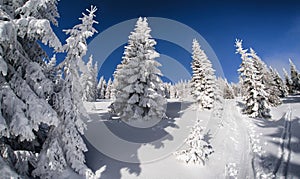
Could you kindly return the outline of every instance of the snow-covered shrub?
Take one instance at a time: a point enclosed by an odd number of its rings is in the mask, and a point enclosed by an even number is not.
[[[203,129],[200,125],[200,121],[196,121],[196,123],[191,129],[191,131],[188,137],[185,141],[185,148],[182,150],[176,151],[174,154],[178,160],[182,161],[189,164],[196,164],[205,165],[205,163],[208,159],[210,155],[214,152],[212,147],[208,142],[204,140]]]

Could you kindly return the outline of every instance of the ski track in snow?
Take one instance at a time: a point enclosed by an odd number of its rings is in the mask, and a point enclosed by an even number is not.
[[[275,167],[273,171],[274,176],[276,177],[278,173],[282,175],[282,177],[287,177],[288,173],[289,164],[291,156],[291,135],[292,137],[291,125],[292,119],[291,121],[292,111],[291,106],[289,106],[289,110],[286,113],[284,117],[285,120],[284,125],[284,129],[281,136],[280,143],[281,145],[279,149],[279,156],[280,156],[276,163]]]
[[[225,111],[223,119],[224,127],[220,127],[214,131],[214,126],[219,126],[214,124],[211,119],[207,125],[207,130],[211,130],[213,134],[212,145],[216,152],[214,156],[209,160],[220,161],[211,165],[216,169],[216,171],[222,171],[215,177],[220,178],[252,178],[251,175],[252,175],[250,162],[251,160],[249,155],[251,150],[250,148],[249,137],[244,123],[242,119],[242,116],[237,109],[236,103],[235,99],[226,101],[224,112]],[[219,122],[218,120],[214,122]]]
[[[262,119],[258,119],[244,118],[244,120],[248,129],[249,137],[252,153],[252,161],[253,175],[256,178],[270,179],[273,178],[299,178],[299,167],[300,169],[299,160],[299,147],[297,143],[297,138],[299,138],[298,126],[295,120],[299,120],[297,111],[298,107],[293,104],[289,103],[273,109],[273,116],[271,120]],[[295,111],[295,115],[291,115],[294,113]]]

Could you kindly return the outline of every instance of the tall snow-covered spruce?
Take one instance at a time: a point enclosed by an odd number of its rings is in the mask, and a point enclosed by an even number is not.
[[[294,93],[295,94],[300,92],[300,74],[297,70],[296,66],[295,65],[291,59],[289,59],[290,65],[290,69],[291,83],[292,81],[291,85],[291,89],[292,93]]]
[[[97,62],[93,67],[93,58],[94,57],[90,56],[88,61],[84,70],[80,76],[80,82],[82,86],[83,90],[83,101],[87,101],[91,102],[96,101],[96,95],[97,77],[98,71]]]
[[[201,49],[199,44],[196,39],[194,39],[192,49],[193,48],[193,57],[192,65],[193,75],[190,83],[191,85],[191,93],[196,100],[198,105],[199,105],[199,109],[212,109],[215,101],[216,79],[212,65],[210,61],[203,50]],[[191,131],[188,137],[185,141],[185,148],[174,153],[177,159],[187,163],[199,164],[204,165],[209,155],[213,153],[211,145],[204,140],[203,129],[200,123],[200,120],[197,120],[195,124],[191,129]],[[217,105],[216,108],[221,109]]]
[[[38,41],[56,50],[61,49],[61,43],[52,30],[50,23],[57,24],[56,18],[58,17],[56,5],[57,1],[53,0],[44,1],[40,0],[30,1],[5,1],[0,1],[0,106],[1,110],[0,115],[0,154],[1,168],[10,168],[14,177],[16,173],[22,178],[30,178],[31,174],[32,168],[36,167],[36,156],[40,151],[45,140],[46,134],[50,126],[58,126],[59,121],[57,113],[52,108],[50,100],[54,88],[52,82],[45,73],[46,64],[42,59],[49,59],[46,54],[39,45]]]
[[[217,88],[215,89],[221,90],[223,95],[223,98],[226,99],[234,99],[235,95],[234,96],[234,91],[232,87],[228,82],[227,79],[219,78],[216,80],[216,84]]]
[[[113,83],[110,77],[109,80],[108,80],[105,94],[105,99],[111,99],[112,98],[111,93],[112,95],[112,88],[113,86],[112,85]]]
[[[287,89],[288,93],[289,94],[293,94],[293,87],[292,82],[288,74],[288,73],[285,68],[283,68],[284,76],[284,83]]]
[[[101,76],[97,85],[96,92],[97,90],[96,95],[98,99],[103,99],[105,98],[106,82],[103,76]]]
[[[82,22],[82,23],[73,27],[73,29],[65,30],[66,34],[70,35],[66,41],[67,43],[63,46],[65,51],[67,52],[66,58],[57,67],[62,70],[64,75],[63,83],[56,87],[55,95],[53,99],[54,106],[59,116],[60,121],[58,127],[50,129],[49,135],[41,152],[39,161],[37,167],[34,171],[34,175],[44,178],[57,178],[65,169],[70,168],[81,175],[88,177],[92,177],[93,175],[92,171],[85,165],[85,157],[83,153],[88,150],[81,136],[85,128],[85,125],[83,121],[83,117],[88,118],[88,115],[83,106],[82,97],[83,93],[79,79],[79,74],[84,67],[84,64],[82,59],[87,50],[87,44],[86,39],[92,36],[97,31],[93,28],[93,24],[97,23],[94,19],[97,8],[92,6],[90,10],[87,10],[88,14],[83,13],[83,17],[79,18]]]
[[[271,91],[275,92],[275,93],[277,96],[282,98],[287,96],[288,92],[288,89],[284,83],[284,82],[280,76],[276,69],[274,69],[271,67],[269,67],[270,73],[272,77],[273,81],[272,80],[273,84],[272,86],[273,90]]]
[[[243,99],[245,103],[244,112],[251,117],[262,117],[269,118],[270,116],[269,112],[270,112],[269,106],[268,95],[265,89],[263,82],[263,74],[264,76],[263,69],[264,71],[262,64],[259,59],[253,51],[250,53],[247,52],[248,50],[243,49],[241,40],[236,40],[235,47],[237,48],[235,52],[241,55],[242,62],[239,69],[241,84],[242,82],[242,88],[244,88],[245,92]]]
[[[216,78],[214,72],[214,70],[210,61],[205,53],[200,47],[200,45],[196,39],[194,39],[192,48],[193,52],[193,56],[192,67],[193,75],[191,81],[191,92],[194,98],[197,102],[198,103],[200,108],[203,109],[210,109],[213,107],[214,97],[215,84]]]
[[[122,67],[119,66],[117,73],[115,73],[114,85],[115,89],[115,99],[112,106],[115,113],[125,120],[129,120],[144,119],[142,120],[160,119],[165,116],[166,106],[166,101],[163,95],[163,84],[160,78],[162,74],[158,68],[161,65],[154,59],[160,56],[155,50],[154,46],[156,43],[150,34],[151,29],[148,25],[146,18],[142,18],[140,17],[137,22],[134,30],[129,37],[128,45],[126,46],[122,62]]]
[[[262,60],[251,47],[249,56],[252,60],[254,67],[260,74],[261,78],[262,87],[266,93],[266,95],[265,96],[269,104],[269,105],[274,107],[279,105],[282,103],[279,96],[280,96],[280,92],[277,86],[276,86],[274,77],[272,75],[272,71],[269,69],[268,69],[266,65]],[[256,75],[258,75],[257,72]]]

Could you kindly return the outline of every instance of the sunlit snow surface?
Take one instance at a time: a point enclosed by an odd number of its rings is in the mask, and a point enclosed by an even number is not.
[[[221,121],[212,121],[210,111],[197,111],[190,100],[185,101],[173,100],[168,101],[168,107],[167,114],[170,118],[160,121],[150,128],[140,128],[132,127],[129,123],[125,123],[108,113],[108,107],[111,101],[102,101],[85,104],[91,117],[91,121],[87,121],[87,129],[85,133],[86,142],[89,150],[86,154],[87,165],[94,171],[102,170],[101,178],[147,178],[151,179],[160,178],[175,178],[182,179],[187,178],[191,179],[202,178],[254,178],[255,175],[260,178],[268,178],[286,176],[290,178],[299,178],[300,174],[300,129],[300,96],[286,98],[283,105],[272,109],[272,121],[267,121],[263,119],[253,119],[241,114],[241,103],[237,100],[227,100],[224,108],[225,112]],[[205,128],[206,139],[211,143],[215,152],[210,157],[204,166],[198,165],[188,165],[177,160],[173,153],[184,146],[184,139],[188,136],[190,128],[198,118]]]

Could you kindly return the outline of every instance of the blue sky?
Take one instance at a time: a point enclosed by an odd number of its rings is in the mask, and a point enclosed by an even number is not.
[[[100,22],[95,26],[100,35],[104,30],[108,29],[114,25],[127,20],[140,17],[161,17],[171,19],[182,23],[190,27],[199,33],[209,44],[217,56],[224,72],[225,77],[230,81],[237,82],[238,78],[237,70],[241,61],[239,56],[235,52],[234,43],[236,38],[244,39],[244,47],[252,47],[267,64],[273,66],[281,72],[282,67],[289,68],[288,59],[292,58],[299,70],[300,68],[300,1],[294,0],[263,0],[241,1],[234,0],[224,1],[204,1],[200,0],[196,1],[188,0],[183,1],[175,0],[171,1],[167,0],[163,1],[151,0],[129,0],[125,1],[107,0],[75,0],[71,1],[63,0],[59,2],[58,7],[61,18],[59,20],[59,27],[54,27],[55,31],[63,43],[66,37],[61,30],[71,28],[76,24],[80,23],[78,19],[83,11],[91,5],[96,5],[98,8],[96,20]],[[188,68],[191,60],[190,53],[174,44],[161,40],[157,40],[158,44],[156,50],[173,58],[174,58]],[[110,77],[115,67],[121,60],[124,46],[120,46],[109,56],[103,64],[100,70],[100,75],[104,75],[106,79]],[[101,52],[101,45],[98,50]]]

